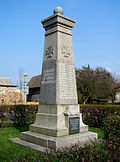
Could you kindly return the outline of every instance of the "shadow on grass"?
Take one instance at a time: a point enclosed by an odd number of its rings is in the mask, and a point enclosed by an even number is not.
[[[20,131],[18,132],[24,132],[29,130],[29,126],[18,126],[14,125],[14,127],[18,130]]]

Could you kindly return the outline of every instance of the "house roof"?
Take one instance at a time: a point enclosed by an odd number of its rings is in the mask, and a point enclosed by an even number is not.
[[[0,77],[0,87],[16,87],[16,85],[12,85],[10,78],[4,77]]]
[[[113,86],[113,90],[120,91],[120,83],[117,83],[117,84]]]
[[[0,85],[11,85],[11,80],[8,78],[4,77],[0,77]]]
[[[38,75],[31,78],[31,79],[27,84],[28,87],[31,88],[35,88],[40,87],[41,83],[41,75]]]
[[[0,85],[0,87],[18,87],[15,85]]]

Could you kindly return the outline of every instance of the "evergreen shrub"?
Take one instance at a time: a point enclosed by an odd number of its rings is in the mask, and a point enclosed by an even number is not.
[[[2,127],[8,127],[12,125],[11,118],[11,113],[13,109],[14,106],[12,105],[0,105],[0,127],[4,128]]]
[[[103,127],[105,135],[105,138],[108,143],[108,149],[114,158],[115,160],[120,159],[120,115],[108,115],[103,121]]]
[[[120,115],[120,105],[80,105],[80,111],[82,114],[83,118],[83,122],[91,127],[95,127],[99,128],[102,127],[102,123],[104,118],[111,114]]]
[[[35,115],[38,109],[38,105],[15,105],[13,109],[12,118],[13,123],[14,121],[15,126],[28,126],[33,123],[35,119]]]
[[[27,126],[33,123],[35,119],[35,115],[38,109],[38,105],[25,105],[27,104],[23,105],[22,104],[20,105],[0,105],[0,127],[6,127],[10,126],[14,124],[16,126]]]
[[[115,140],[120,141],[120,115],[108,115],[103,121],[103,127],[105,134],[105,138],[108,140],[112,140],[117,139]]]

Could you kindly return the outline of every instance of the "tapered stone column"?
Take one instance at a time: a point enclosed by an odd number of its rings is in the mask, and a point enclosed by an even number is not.
[[[77,97],[76,85],[75,72],[73,56],[72,39],[72,34],[71,30],[75,22],[72,20],[62,15],[63,14],[63,10],[59,8],[58,7],[55,11],[54,9],[54,15],[42,21],[43,26],[45,29],[45,37],[44,54],[43,58],[42,75],[42,80],[40,98],[40,102],[50,104],[78,104]]]
[[[43,26],[45,29],[45,37],[43,58],[42,71],[42,76],[40,96],[40,104],[36,118],[35,123],[30,126],[30,131],[24,132],[21,135],[21,139],[15,141],[18,143],[26,144],[33,143],[35,149],[40,150],[42,149],[38,149],[38,145],[40,147],[58,149],[56,148],[70,146],[78,142],[84,143],[90,140],[93,140],[97,138],[97,133],[88,132],[88,126],[82,122],[82,116],[80,113],[77,96],[75,72],[73,53],[72,40],[72,29],[75,22],[67,17],[63,16],[63,9],[60,7],[58,7],[54,10],[53,15],[42,21]]]

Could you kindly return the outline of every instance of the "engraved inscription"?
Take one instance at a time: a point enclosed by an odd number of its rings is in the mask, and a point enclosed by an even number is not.
[[[54,53],[53,52],[53,47],[51,46],[47,48],[45,53],[46,57],[47,58],[51,58],[52,57]]]
[[[45,70],[44,69],[43,74],[42,84],[47,84],[56,82],[55,81],[55,70],[53,69],[47,69],[49,70]]]
[[[70,117],[69,120],[69,134],[74,134],[79,133],[79,117]]]
[[[74,78],[75,75],[74,68],[72,65],[65,65],[64,63],[60,63],[59,66],[59,87],[60,99],[75,99],[76,97],[75,93]]]

